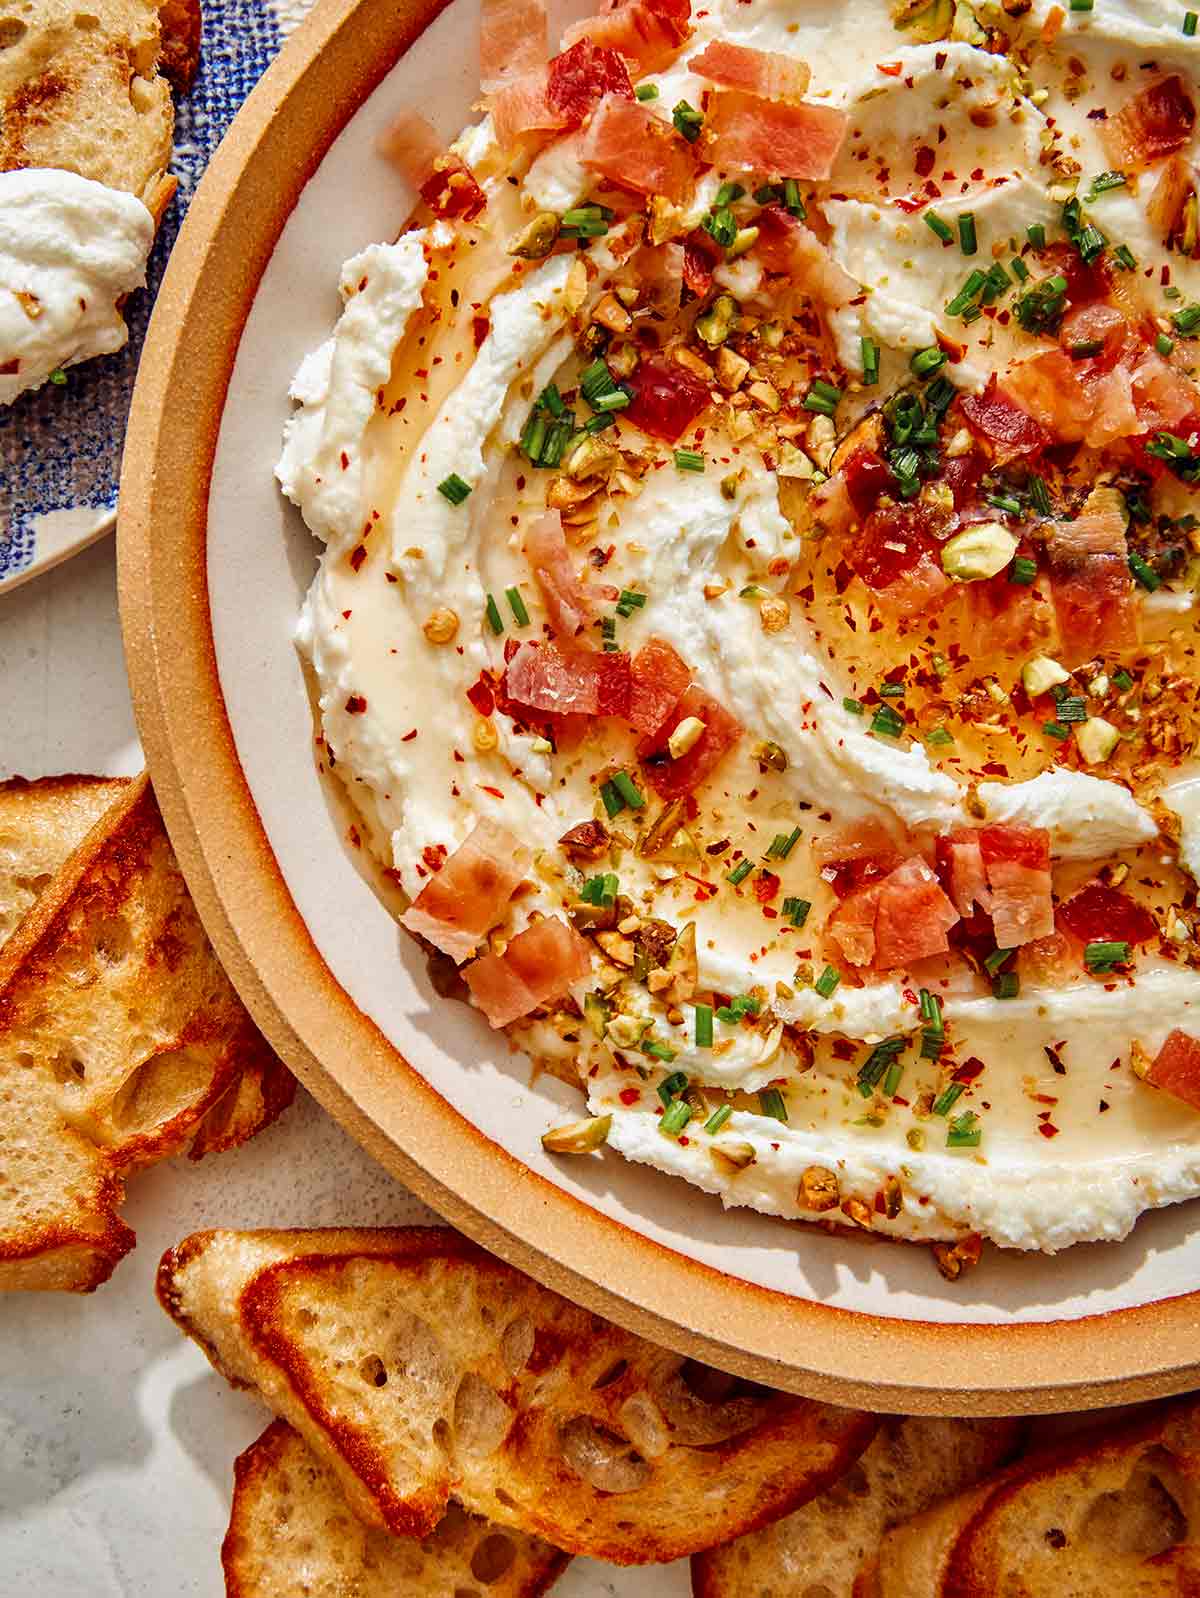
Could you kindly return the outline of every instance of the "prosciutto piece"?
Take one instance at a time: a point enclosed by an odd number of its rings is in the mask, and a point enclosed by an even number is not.
[[[935,871],[918,856],[912,856],[887,872],[881,879],[848,892],[827,924],[827,935],[850,964],[886,970],[909,966],[920,960],[949,951],[948,931],[960,920],[959,912],[942,889]]]
[[[547,512],[531,525],[526,534],[525,551],[544,601],[553,631],[563,644],[577,644],[597,615],[593,597],[577,575],[565,537],[559,512]]]
[[[1125,102],[1119,111],[1101,124],[1101,137],[1113,167],[1123,170],[1149,165],[1182,149],[1192,137],[1196,121],[1196,108],[1191,90],[1180,74],[1174,73],[1145,87]]]
[[[503,955],[488,953],[465,967],[463,974],[473,1002],[484,1014],[492,1028],[499,1028],[526,1016],[546,1002],[565,996],[572,984],[586,977],[591,971],[591,955],[586,941],[558,916],[547,916],[534,922],[510,941]]]
[[[690,0],[627,0],[608,6],[598,14],[567,28],[564,38],[569,45],[585,38],[596,44],[616,51],[635,67],[639,75],[660,71],[675,58],[690,32]]]
[[[683,797],[692,792],[709,777],[742,735],[742,726],[718,701],[694,683],[682,695],[662,726],[660,735],[665,739],[680,722],[693,717],[704,723],[704,731],[688,751],[678,758],[672,758],[666,749],[647,757],[645,769],[649,784],[662,799],[669,800]]]
[[[1073,521],[1050,522],[1046,544],[1054,606],[1064,655],[1068,663],[1089,659],[1096,654],[1124,647],[1137,642],[1137,611],[1129,569],[1124,520],[1118,509],[1114,507],[1085,513]]]
[[[809,227],[777,204],[764,207],[757,217],[759,237],[754,247],[757,257],[768,271],[786,274],[813,302],[826,309],[835,309],[847,304],[859,295],[861,286],[836,263],[826,246]]]
[[[1154,1059],[1144,1073],[1144,1079],[1153,1086],[1181,1100],[1194,1109],[1200,1110],[1200,1041],[1177,1027],[1167,1037]]]
[[[690,197],[694,185],[695,167],[691,146],[675,132],[672,126],[642,103],[609,92],[599,103],[584,134],[580,158],[583,165],[618,187],[642,195],[659,195],[680,204]]]
[[[544,65],[547,55],[547,18],[544,0],[482,0],[480,23],[480,81],[484,93],[493,93],[511,81]]]
[[[626,716],[630,703],[631,663],[629,653],[563,649],[553,642],[541,644],[522,642],[507,664],[502,682],[502,703],[510,709],[532,712],[535,722],[540,715]]]
[[[672,444],[693,425],[713,401],[709,385],[695,373],[668,355],[656,354],[643,359],[626,384],[632,395],[630,403],[623,412],[623,417],[650,435]]]
[[[807,91],[812,76],[808,64],[794,57],[775,52],[766,52],[715,39],[698,55],[691,58],[687,65],[691,72],[725,88],[736,89],[767,99],[784,100],[800,100]]]
[[[647,753],[658,747],[662,736],[677,724],[678,718],[666,725],[691,680],[690,669],[670,644],[661,638],[651,637],[633,658],[631,668],[631,685],[628,720],[632,728],[645,739]]]
[[[407,110],[398,116],[380,138],[377,145],[380,154],[392,164],[420,194],[422,200],[441,218],[470,221],[486,207],[486,196],[474,176],[461,160],[445,152],[444,145],[425,118],[415,111]]]
[[[979,847],[990,893],[990,908],[997,948],[1015,948],[1050,935],[1056,930],[1051,888],[1050,837],[1046,829],[1010,824],[997,824],[979,829]]]
[[[427,881],[400,922],[460,964],[471,956],[486,933],[501,920],[530,860],[529,852],[512,833],[497,823],[485,818]]]
[[[850,124],[847,114],[835,108],[806,102],[795,104],[763,99],[739,90],[723,90],[712,95],[705,122],[711,157],[719,167],[775,177],[822,181],[829,178]]]

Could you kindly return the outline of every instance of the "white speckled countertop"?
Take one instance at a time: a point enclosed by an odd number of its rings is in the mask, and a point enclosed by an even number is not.
[[[11,1294],[0,1296],[0,1594],[45,1598],[221,1598],[219,1548],[227,1520],[233,1459],[265,1426],[266,1413],[247,1396],[233,1392],[167,1319],[152,1296],[155,1267],[163,1249],[197,1227],[401,1223],[430,1218],[430,1213],[366,1155],[302,1092],[281,1121],[245,1149],[198,1163],[177,1159],[134,1178],[124,1216],[138,1233],[138,1246],[95,1295]],[[109,538],[59,568],[0,598],[0,777],[69,771],[133,773],[141,764],[126,685],[116,610],[114,546]],[[690,1591],[686,1564],[627,1572],[576,1560],[555,1590],[565,1598],[683,1598]]]

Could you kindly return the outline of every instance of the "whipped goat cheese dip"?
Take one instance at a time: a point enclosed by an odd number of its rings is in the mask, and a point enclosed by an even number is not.
[[[379,864],[412,902],[401,921],[458,968],[468,998],[541,1065],[580,1086],[582,1122],[546,1136],[561,1153],[609,1150],[771,1215],[932,1243],[951,1278],[977,1259],[980,1240],[1044,1251],[1126,1235],[1144,1210],[1200,1194],[1200,687],[1196,658],[1200,544],[1200,228],[1196,128],[1200,43],[1174,7],[1113,0],[1078,13],[1056,5],[850,0],[821,11],[791,0],[628,0],[570,30],[557,53],[509,75],[484,62],[490,112],[433,166],[412,162],[423,200],[407,231],[346,261],[334,332],[298,369],[277,479],[325,548],[298,626],[319,693],[321,762],[346,786]]]
[[[156,230],[151,212],[137,197],[61,169],[26,168],[0,172],[0,404],[8,404],[70,365],[123,348],[129,335],[119,306],[125,296],[145,285],[145,267]]]

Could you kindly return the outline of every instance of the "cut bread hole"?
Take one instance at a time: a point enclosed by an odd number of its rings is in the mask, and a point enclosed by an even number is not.
[[[9,48],[17,44],[21,40],[28,30],[28,24],[16,17],[2,17],[0,21],[0,50]]]
[[[495,1452],[505,1440],[512,1422],[512,1411],[486,1381],[474,1372],[468,1372],[460,1383],[455,1397],[453,1426],[456,1449],[459,1454],[477,1458],[486,1458]]]
[[[580,1415],[565,1424],[560,1431],[560,1447],[564,1461],[571,1470],[598,1491],[615,1494],[634,1491],[644,1486],[652,1476],[652,1468],[626,1440],[599,1426],[588,1416]]]
[[[146,1059],[128,1075],[111,1101],[109,1115],[115,1133],[123,1137],[148,1133],[162,1127],[179,1115],[198,1106],[211,1088],[214,1071],[213,1061],[184,1049],[162,1051]]]
[[[80,12],[75,15],[73,20],[75,28],[86,32],[93,31],[100,27],[100,18],[92,13]]]
[[[510,1537],[499,1531],[486,1537],[473,1552],[470,1562],[471,1573],[476,1580],[486,1586],[499,1581],[511,1569],[516,1557],[516,1548]]]
[[[535,1340],[535,1329],[531,1318],[527,1315],[522,1315],[511,1321],[502,1334],[500,1346],[501,1357],[507,1371],[514,1375],[525,1368],[533,1352]]]
[[[624,1359],[618,1359],[596,1378],[593,1384],[593,1391],[600,1391],[618,1381],[628,1369],[628,1361]]]
[[[388,1383],[388,1373],[383,1361],[378,1355],[372,1354],[362,1360],[359,1367],[359,1372],[365,1382],[377,1388],[383,1388]]]
[[[1187,1519],[1169,1483],[1174,1473],[1173,1461],[1165,1449],[1153,1449],[1142,1457],[1124,1489],[1099,1496],[1088,1510],[1080,1535],[1081,1540],[1118,1553],[1145,1559],[1155,1558],[1188,1537]]]

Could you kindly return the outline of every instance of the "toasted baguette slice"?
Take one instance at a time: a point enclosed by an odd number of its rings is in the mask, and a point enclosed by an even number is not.
[[[1131,1424],[1084,1433],[1051,1450],[1029,1455],[972,1493],[894,1531],[884,1538],[869,1592],[891,1598],[1043,1598],[1187,1598],[1200,1590],[1200,1404],[1193,1401],[1147,1410]]]
[[[853,1467],[826,1493],[768,1527],[693,1558],[692,1585],[696,1598],[765,1598],[803,1588],[821,1593],[823,1598],[852,1598],[855,1579],[864,1562],[874,1558],[885,1530],[978,1481],[1011,1456],[1022,1430],[1019,1421],[885,1417],[872,1443]]]
[[[742,1391],[716,1372],[691,1373],[680,1359],[568,1303],[446,1229],[411,1229],[389,1233],[199,1233],[163,1257],[158,1286],[164,1306],[234,1381],[254,1386],[335,1470],[351,1505],[366,1522],[422,1537],[436,1525],[452,1496],[473,1513],[543,1538],[557,1547],[623,1564],[671,1560],[766,1523],[822,1491],[860,1454],[874,1432],[875,1418],[782,1394]]]
[[[547,1591],[568,1563],[568,1556],[533,1537],[492,1525],[452,1504],[434,1532],[424,1539],[404,1538],[363,1525],[349,1509],[334,1473],[313,1454],[299,1434],[282,1421],[276,1421],[237,1459],[230,1525],[222,1547],[227,1598],[401,1598],[437,1598],[486,1592],[489,1598],[536,1598]]]
[[[28,781],[16,777],[0,784],[0,948],[5,943],[57,871],[127,785],[129,779],[68,775]]]
[[[156,0],[90,0],[82,10],[75,0],[25,0],[0,26],[0,170],[27,167],[62,168],[139,196],[158,217],[176,184],[167,172],[172,152],[174,117],[167,71],[179,86],[187,86],[195,72],[200,36],[200,0],[167,0],[161,14]]]
[[[130,783],[57,873],[0,954],[0,1287],[92,1288],[109,1275],[134,1238],[117,1216],[126,1171],[182,1149],[245,1073],[258,1085],[262,1125],[291,1097],[292,1082],[240,1005],[200,926],[146,780]],[[220,1147],[232,1140],[230,1125],[252,1129],[245,1113],[204,1134]]]

